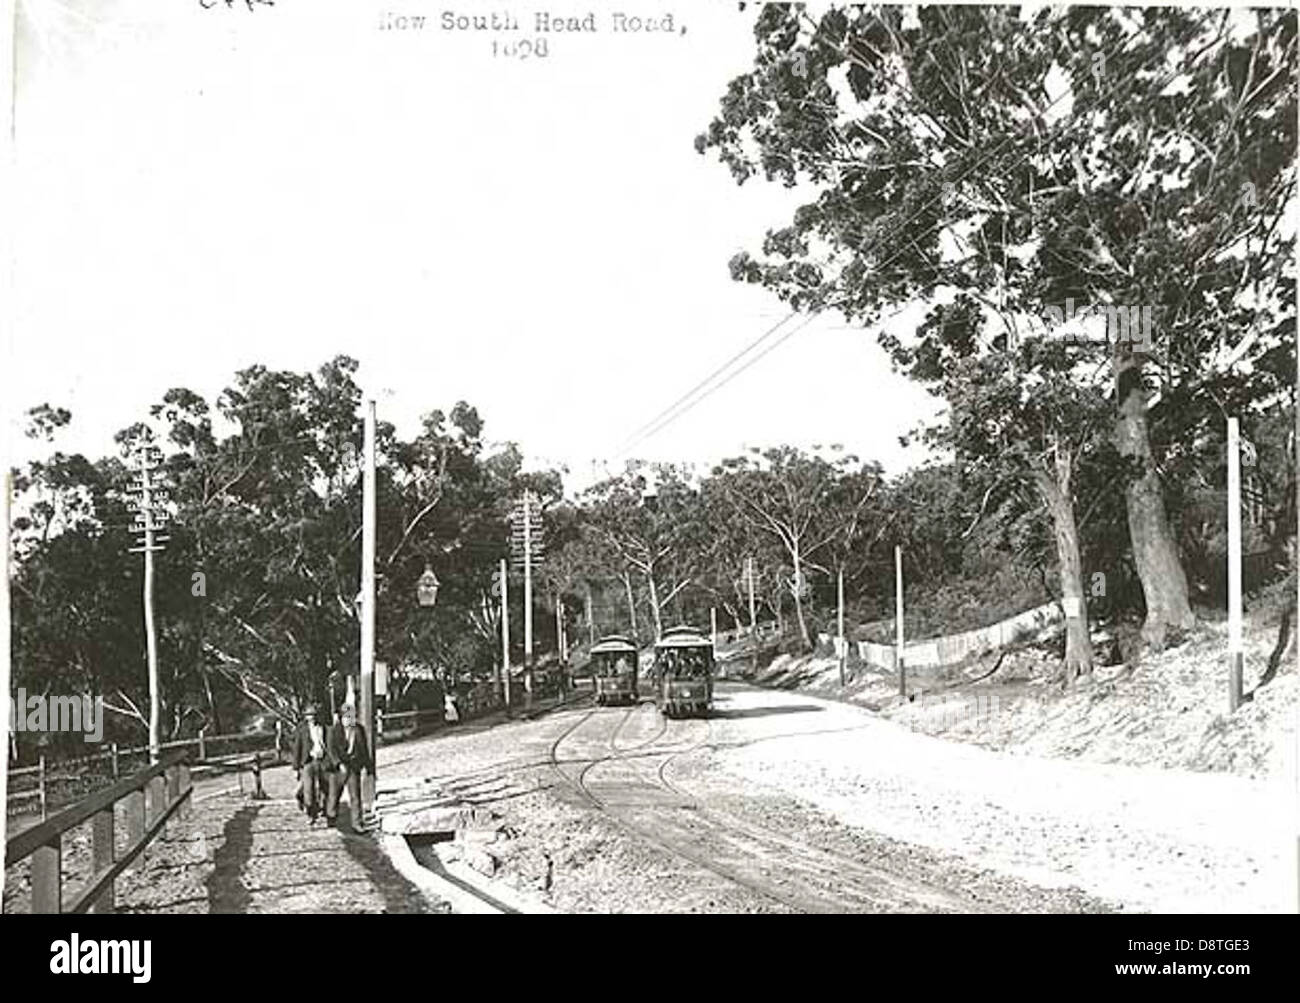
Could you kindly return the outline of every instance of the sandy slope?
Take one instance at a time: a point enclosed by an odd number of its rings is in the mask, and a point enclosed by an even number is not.
[[[897,695],[897,677],[863,667],[847,687],[841,690],[836,662],[830,657],[779,658],[750,678],[759,683],[863,704],[914,730],[1009,752],[1143,767],[1158,766],[1262,778],[1293,776],[1300,691],[1293,648],[1284,659],[1279,675],[1234,714],[1228,714],[1225,624],[1202,624],[1192,640],[1144,660],[1131,672],[1120,666],[1098,666],[1092,680],[1065,693],[1051,679],[1056,664],[1035,650],[1010,656],[995,675],[976,684],[964,684],[962,672],[944,680],[922,673],[908,680],[912,701],[904,704]],[[1253,691],[1275,641],[1276,625],[1247,624],[1244,689]],[[964,669],[965,678],[982,675],[994,667],[992,657]]]
[[[1139,768],[1009,754],[919,734],[867,711],[799,693],[745,690],[734,699],[755,710],[796,701],[821,713],[747,718],[772,722],[773,731],[766,742],[749,735],[728,749],[729,721],[718,722],[719,765],[744,782],[799,798],[847,824],[963,858],[1048,887],[1072,884],[1134,910],[1187,912],[1294,911],[1294,788],[1288,782],[1147,767]]]

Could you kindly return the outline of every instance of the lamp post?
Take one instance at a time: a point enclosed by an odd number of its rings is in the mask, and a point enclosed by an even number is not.
[[[337,705],[337,688],[342,675],[338,670],[334,670],[327,676],[327,684],[329,692],[330,710],[330,723],[334,724],[339,709]]]
[[[420,607],[432,609],[435,605],[440,584],[436,575],[427,562],[424,571],[417,581],[417,600]]]
[[[440,583],[436,575],[427,563],[425,569],[417,583],[417,596],[420,607],[432,608],[435,604]]]

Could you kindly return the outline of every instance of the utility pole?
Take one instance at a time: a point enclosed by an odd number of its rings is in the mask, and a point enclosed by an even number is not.
[[[152,475],[161,462],[158,447],[147,441],[137,448],[136,456],[137,470],[130,494],[136,497],[128,504],[135,512],[132,529],[139,537],[138,545],[129,549],[130,553],[142,553],[144,562],[143,602],[150,699],[149,744],[151,762],[158,762],[161,750],[161,711],[154,603],[154,555],[169,538],[160,534],[168,518],[161,506],[166,500],[166,492],[156,487]]]
[[[896,581],[896,663],[899,674],[899,688],[900,696],[906,697],[906,683],[904,653],[904,612],[903,597],[904,593],[901,548],[896,544],[895,549]]]
[[[716,607],[711,607],[710,613],[711,619],[711,636],[714,655],[716,659],[717,651],[717,643],[718,639],[717,624],[717,614]]]
[[[10,510],[12,490],[12,476],[7,461],[3,466],[3,474],[0,479],[3,489],[3,496],[0,500],[0,532],[4,533],[0,545],[0,698],[12,704],[13,698],[10,687],[11,673],[11,631],[9,590],[10,586]],[[7,793],[10,736],[6,743],[5,753],[0,759],[0,792]],[[5,818],[0,818],[0,844],[6,839],[7,812]],[[0,900],[3,896],[5,881],[4,870],[0,868]],[[11,708],[14,715],[26,714],[26,707],[15,707]],[[5,721],[10,720],[6,714]]]
[[[557,652],[562,665],[566,657],[565,649],[563,616],[564,618],[564,609],[562,596],[557,592],[555,600],[556,630],[556,636]]]
[[[533,695],[532,604],[532,577],[531,573],[532,557],[532,494],[526,490],[524,497],[524,629],[526,703],[531,707]]]
[[[844,602],[844,570],[842,564],[838,569],[837,583],[838,603],[838,646],[840,686],[843,687],[846,683],[846,661],[847,647],[844,624],[845,615]]]
[[[585,606],[589,637],[589,643],[594,646],[596,639],[593,611],[593,598],[590,583],[587,583],[585,595]]]
[[[1300,672],[1300,343],[1293,346],[1296,359],[1296,378],[1295,382],[1293,442],[1296,484],[1296,505],[1297,523],[1296,530],[1297,610],[1296,637],[1294,648],[1297,658],[1297,671]],[[1295,851],[1296,875],[1295,888],[1297,912],[1300,912],[1300,701],[1296,709],[1295,750],[1295,822],[1296,840]],[[1297,287],[1297,309],[1300,309],[1300,287]]]
[[[1228,585],[1229,644],[1228,649],[1229,713],[1235,712],[1241,703],[1243,670],[1241,566],[1242,552],[1241,527],[1241,484],[1239,418],[1229,416],[1227,423],[1228,453],[1227,457],[1228,507]]]
[[[533,691],[533,613],[532,574],[534,562],[540,559],[544,549],[541,537],[541,516],[537,498],[531,490],[525,490],[512,515],[511,548],[515,563],[522,564],[523,576],[524,655],[526,704],[531,707]]]
[[[376,598],[375,575],[376,537],[376,406],[374,400],[366,400],[364,408],[364,473],[363,488],[361,594],[360,693],[360,715],[370,747],[372,768],[369,775],[362,778],[362,802],[367,808],[373,804],[375,789],[375,726],[374,675]],[[361,819],[354,819],[354,825],[360,824]]]
[[[498,573],[500,590],[502,635],[502,660],[501,681],[503,701],[508,711],[510,704],[510,652],[509,629],[508,576],[507,559],[501,559]]]

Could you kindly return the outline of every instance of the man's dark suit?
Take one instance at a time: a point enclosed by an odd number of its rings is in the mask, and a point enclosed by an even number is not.
[[[326,807],[327,818],[331,823],[336,820],[343,787],[346,783],[354,830],[360,829],[362,822],[362,805],[360,789],[360,778],[363,773],[373,773],[366,732],[359,724],[349,726],[339,721],[329,728],[327,734],[327,750],[329,791]]]
[[[323,758],[312,758],[312,740],[308,723],[303,721],[296,730],[293,745],[293,763],[300,780],[303,805],[312,821],[316,818],[326,794],[326,774],[329,769],[329,729],[322,725],[324,752]]]

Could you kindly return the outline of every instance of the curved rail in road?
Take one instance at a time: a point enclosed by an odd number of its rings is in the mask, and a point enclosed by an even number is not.
[[[709,719],[659,720],[657,729],[628,745],[618,741],[645,703],[625,709],[610,728],[612,716],[593,709],[569,725],[550,744],[549,765],[568,787],[617,826],[667,853],[780,906],[800,912],[886,911],[979,911],[980,905],[937,885],[875,867],[847,855],[805,843],[779,831],[707,805],[704,798],[671,778],[672,764],[710,745],[714,729]],[[563,767],[572,763],[584,764],[575,776]]]

